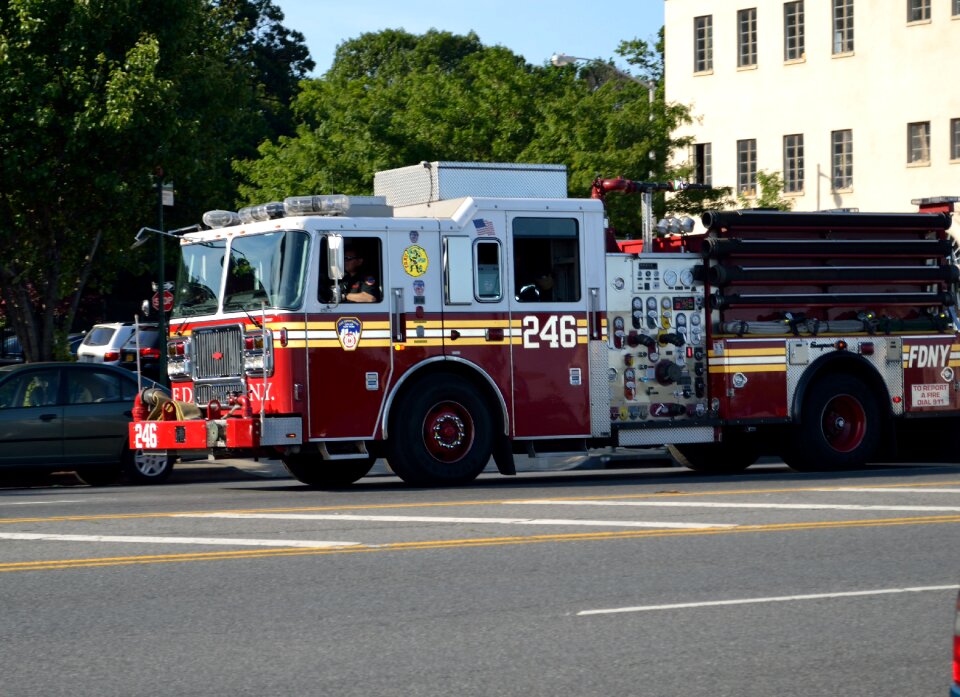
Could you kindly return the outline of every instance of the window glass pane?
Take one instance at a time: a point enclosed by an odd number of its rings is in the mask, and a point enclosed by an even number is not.
[[[926,163],[930,161],[930,126],[929,122],[908,123],[908,163]]]
[[[784,191],[795,193],[802,192],[804,188],[804,167],[803,134],[784,136]]]
[[[464,236],[452,236],[444,239],[444,280],[445,300],[447,304],[469,304],[473,301],[472,277],[471,238]]]
[[[694,182],[708,185],[712,183],[712,143],[694,144],[693,150]]]
[[[907,11],[908,13],[907,22],[927,20],[930,20],[930,0],[907,0]]]
[[[515,218],[513,222],[514,240],[514,287],[515,299],[520,302],[577,302],[580,298],[580,277],[578,225],[576,220],[549,218]]]
[[[383,299],[382,286],[382,264],[381,241],[378,237],[343,237],[344,261],[344,276],[340,283],[340,302],[379,302]],[[333,302],[334,298],[333,290],[335,285],[327,276],[327,245],[322,243],[317,245],[320,249],[318,300],[325,302]]]
[[[950,160],[960,160],[960,118],[950,120]]]
[[[43,369],[23,372],[7,380],[0,389],[0,408],[11,408],[52,406],[58,403],[59,369]]]
[[[952,15],[956,16],[960,14],[960,0],[952,0]]]
[[[854,29],[853,0],[833,0],[833,54],[853,52],[854,48]]]
[[[475,247],[476,261],[476,298],[481,301],[497,301],[502,298],[501,283],[500,242],[492,240],[478,240]]]
[[[91,370],[73,370],[67,372],[67,404],[88,404],[120,401],[121,397],[120,380],[117,375]]]
[[[757,12],[756,7],[738,11],[738,67],[755,66],[757,62]]]
[[[834,190],[839,190],[852,188],[853,161],[852,144],[852,130],[841,130],[832,132],[831,136],[832,158],[832,184]]]
[[[748,196],[756,195],[757,183],[756,139],[738,140],[737,143],[738,192]]]
[[[711,70],[713,66],[712,61],[712,15],[708,15],[694,18],[694,31],[695,33],[694,44],[695,53],[694,58],[694,68],[695,72],[701,72]]]
[[[784,3],[784,59],[789,61],[802,59],[805,55],[804,22],[804,9],[802,0]]]

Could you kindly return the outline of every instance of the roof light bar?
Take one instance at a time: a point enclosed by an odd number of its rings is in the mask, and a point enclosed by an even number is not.
[[[239,225],[241,221],[240,217],[235,211],[215,210],[204,212],[202,218],[203,224],[209,228],[213,229]]]
[[[382,215],[387,208],[385,196],[349,196],[341,194],[327,195],[297,196],[286,198],[283,203],[286,214],[290,216],[301,215],[322,215],[331,216],[346,215],[353,209],[356,213],[370,215]]]
[[[263,222],[284,217],[285,213],[284,203],[279,202],[268,203],[245,207],[240,209],[238,213],[240,220],[245,223]]]

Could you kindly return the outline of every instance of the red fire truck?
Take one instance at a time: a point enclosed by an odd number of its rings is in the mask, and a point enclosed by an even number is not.
[[[960,409],[960,350],[955,303],[958,275],[948,231],[955,199],[941,199],[932,212],[884,214],[747,210],[704,214],[705,234],[675,234],[651,240],[636,254],[608,242],[602,198],[608,193],[680,186],[597,179],[592,199],[568,199],[563,166],[427,162],[376,174],[374,196],[300,196],[232,212],[206,213],[204,229],[184,234],[168,343],[168,372],[174,400],[149,389],[140,395],[130,433],[131,448],[149,450],[192,450],[280,457],[293,476],[314,486],[342,486],[365,475],[379,456],[408,484],[458,484],[474,479],[492,457],[501,473],[515,473],[514,457],[604,447],[668,447],[680,462],[699,471],[740,471],[764,454],[777,454],[795,470],[841,469],[892,456],[906,432],[912,444],[940,432],[953,438]]]

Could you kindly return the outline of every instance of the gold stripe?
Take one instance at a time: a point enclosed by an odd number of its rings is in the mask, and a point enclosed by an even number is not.
[[[757,372],[786,372],[786,364],[749,364],[747,365],[727,365],[711,366],[710,372],[728,374],[741,372],[744,373],[748,372],[752,373]]]
[[[751,356],[755,357],[764,356],[769,356],[786,357],[786,347],[776,347],[774,348],[762,348],[742,349],[726,348],[720,353],[716,353],[712,350],[708,351],[708,356],[712,358],[735,357],[746,357]]]

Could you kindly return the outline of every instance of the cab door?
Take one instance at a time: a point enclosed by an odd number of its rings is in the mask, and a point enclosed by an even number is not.
[[[511,228],[509,290],[513,387],[513,436],[521,438],[556,437],[587,437],[591,435],[588,344],[588,293],[583,263],[584,253],[583,214],[559,211],[555,214],[531,213],[508,215],[508,224]]]

